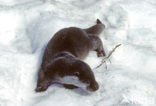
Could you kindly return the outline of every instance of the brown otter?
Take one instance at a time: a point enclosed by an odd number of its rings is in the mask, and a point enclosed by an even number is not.
[[[105,56],[105,53],[103,47],[102,42],[98,36],[103,30],[105,26],[98,18],[97,20],[97,24],[87,29],[83,29],[75,27],[71,27],[62,29],[56,33],[48,43],[43,56],[42,61],[38,74],[38,79],[37,83],[36,92],[38,92],[45,91],[52,83],[57,82],[62,84],[67,88],[71,88],[82,87],[78,85],[85,85],[86,88],[91,91],[96,91],[99,87],[99,86],[90,67],[86,63],[82,61],[87,55],[90,50],[93,50],[97,52],[97,56],[99,57],[101,56]]]

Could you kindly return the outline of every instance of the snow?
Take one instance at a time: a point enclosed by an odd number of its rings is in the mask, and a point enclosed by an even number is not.
[[[156,0],[87,0],[12,0],[0,0],[0,74],[0,106],[63,106],[81,106],[79,105],[87,106],[156,106],[156,68],[155,66],[156,62],[156,29],[155,31],[156,23]],[[87,92],[81,89],[70,90],[66,89],[59,85],[53,85],[49,87],[47,91],[41,93],[37,93],[34,91],[37,79],[37,71],[39,67],[45,46],[55,32],[64,27],[75,26],[83,28],[89,27],[95,23],[97,17],[106,25],[106,28],[100,36],[107,54],[111,51],[114,46],[120,43],[122,44],[113,54],[111,58],[111,63],[107,63],[108,68],[107,71],[104,65],[97,69],[94,68],[101,62],[102,58],[97,58],[96,53],[94,52],[90,52],[88,57],[84,61],[90,65],[100,86],[99,90],[95,92]]]

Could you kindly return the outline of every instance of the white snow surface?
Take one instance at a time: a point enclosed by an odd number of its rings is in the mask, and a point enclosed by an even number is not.
[[[0,106],[156,106],[156,28],[156,0],[0,0]],[[113,54],[111,58],[111,63],[107,62],[107,71],[104,65],[97,69],[94,68],[101,62],[102,58],[97,58],[96,53],[92,51],[84,61],[88,63],[93,70],[96,79],[100,86],[99,90],[95,92],[87,92],[80,89],[70,90],[66,89],[59,85],[53,85],[49,87],[47,91],[40,93],[36,93],[34,90],[36,86],[37,78],[37,71],[39,67],[45,46],[52,36],[60,29],[66,27],[75,26],[85,28],[95,24],[97,17],[106,25],[106,28],[100,36],[107,54],[111,51],[114,46],[120,43],[122,44]]]

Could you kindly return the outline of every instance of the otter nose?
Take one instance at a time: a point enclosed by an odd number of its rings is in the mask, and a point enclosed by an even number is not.
[[[93,91],[95,91],[99,89],[99,86],[97,82],[93,87],[93,89],[92,87]]]
[[[90,91],[95,91],[99,89],[99,86],[97,82],[93,84],[92,84],[86,88]]]

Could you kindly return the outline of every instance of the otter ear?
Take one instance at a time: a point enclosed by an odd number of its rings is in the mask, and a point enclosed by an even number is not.
[[[79,76],[81,74],[78,72],[74,72],[74,75]]]

